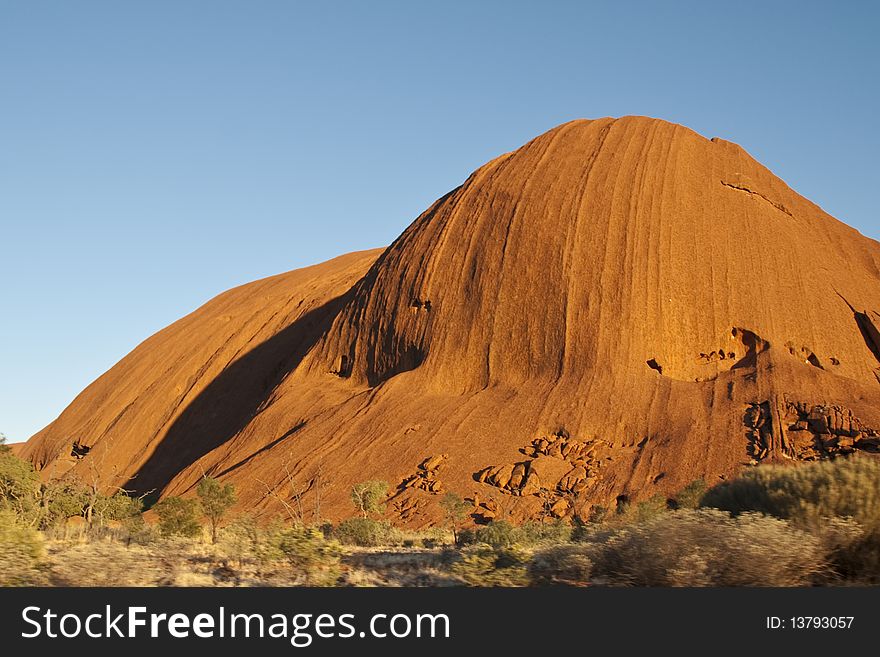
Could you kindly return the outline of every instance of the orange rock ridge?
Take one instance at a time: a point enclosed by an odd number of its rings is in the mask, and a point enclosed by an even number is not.
[[[699,477],[711,485],[750,464],[877,453],[880,422],[880,246],[801,197],[734,143],[703,137],[682,126],[640,116],[568,122],[483,166],[431,206],[387,249],[357,253],[232,289],[150,338],[81,393],[56,421],[31,438],[22,452],[49,478],[98,471],[104,484],[165,496],[190,493],[204,473],[236,484],[242,508],[278,514],[293,493],[316,498],[321,515],[334,519],[350,515],[349,488],[365,478],[385,478],[394,489],[388,514],[415,526],[441,519],[440,493],[451,490],[469,499],[482,519],[569,516],[586,507],[671,494]]]

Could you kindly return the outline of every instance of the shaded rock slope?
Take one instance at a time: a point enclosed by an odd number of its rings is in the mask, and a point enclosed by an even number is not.
[[[469,499],[477,519],[561,517],[594,506],[669,494],[700,477],[711,485],[761,461],[798,461],[878,452],[880,414],[880,246],[801,197],[733,142],[703,137],[681,126],[641,116],[568,122],[479,168],[460,186],[436,201],[387,249],[356,253],[230,290],[149,339],[81,393],[56,421],[31,438],[22,452],[48,477],[101,477],[101,483],[164,496],[190,493],[203,473],[229,481],[240,490],[241,506],[265,513],[289,513],[298,495],[305,513],[337,518],[350,514],[349,487],[367,478],[385,478],[394,488],[387,515],[416,526],[441,518],[439,499],[449,489]]]

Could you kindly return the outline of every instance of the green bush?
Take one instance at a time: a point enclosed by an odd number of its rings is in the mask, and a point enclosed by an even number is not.
[[[673,507],[681,509],[694,509],[699,507],[702,499],[706,492],[707,488],[705,481],[702,479],[696,479],[688,484],[672,496]]]
[[[457,533],[455,543],[456,547],[463,547],[476,544],[477,543],[476,530],[471,528],[464,528]]]
[[[111,496],[100,496],[95,504],[95,514],[101,523],[112,521],[126,522],[130,521],[134,518],[140,518],[143,510],[142,502],[138,499],[134,498],[122,493],[118,493]],[[138,524],[136,520],[134,524]]]
[[[459,542],[458,532],[461,524],[467,516],[471,509],[472,505],[453,492],[447,492],[440,502],[441,507],[444,511],[445,519],[453,535],[453,542],[458,545]]]
[[[203,477],[197,488],[197,494],[200,500],[202,512],[209,522],[211,534],[212,544],[217,544],[217,533],[221,522],[227,511],[237,502],[234,485],[230,484],[222,484],[216,479],[209,477]]]
[[[533,545],[545,543],[552,543],[556,544],[569,542],[572,538],[573,532],[573,527],[563,520],[559,519],[552,522],[542,522],[528,521],[518,528],[518,532],[517,541],[525,545]]]
[[[162,536],[175,536],[194,537],[201,534],[202,528],[198,521],[199,509],[198,500],[175,497],[167,497],[153,507],[159,518],[159,528]]]
[[[477,542],[485,543],[495,549],[510,548],[520,540],[520,530],[505,520],[495,520],[484,526],[479,528],[476,532],[476,538]]]
[[[221,548],[240,562],[251,559],[260,564],[267,564],[284,559],[285,555],[281,548],[282,537],[289,528],[277,519],[267,524],[260,524],[252,514],[242,513],[233,518],[220,532],[219,537]]]
[[[587,553],[593,564],[592,578],[597,582],[613,585],[656,586],[797,586],[810,584],[826,567],[825,552],[818,538],[789,525],[786,521],[753,513],[744,513],[734,518],[718,509],[675,511],[657,516],[646,522],[620,528],[594,532],[588,539]]]
[[[344,544],[371,547],[387,544],[391,533],[391,528],[387,523],[368,518],[361,517],[344,520],[333,529],[333,536],[340,542]]]
[[[387,496],[389,488],[389,484],[385,481],[381,480],[371,480],[359,483],[352,487],[350,494],[352,502],[355,507],[361,514],[363,518],[367,518],[371,514],[381,513],[384,508],[384,502]]]
[[[868,458],[849,458],[814,462],[797,466],[760,466],[748,470],[740,477],[721,484],[709,490],[703,498],[702,505],[729,511],[735,514],[747,511],[755,511],[785,519],[802,528],[816,528],[824,518],[851,517],[868,530],[880,526],[880,461]]]
[[[39,487],[39,477],[30,463],[13,455],[9,449],[0,451],[0,509],[5,508],[9,509],[21,519],[25,519],[29,522],[35,519],[38,508],[37,502]]]
[[[28,586],[42,583],[42,574],[39,569],[41,559],[43,555],[43,543],[41,535],[32,528],[26,525],[9,509],[0,509],[0,586]]]
[[[46,529],[64,521],[69,518],[82,516],[87,502],[87,491],[82,487],[71,482],[53,481],[44,485],[41,490],[42,495],[43,513],[41,521],[41,528]]]
[[[538,585],[555,584],[578,585],[589,585],[593,564],[588,554],[589,550],[583,546],[571,545],[562,545],[548,548],[538,552],[534,555],[528,566],[528,573],[532,584]]]
[[[312,528],[292,528],[281,533],[279,545],[281,551],[294,569],[299,570],[308,585],[317,586],[333,585],[337,580],[341,572],[340,565],[341,550],[335,542],[326,540],[323,534],[320,530]]]
[[[454,562],[450,570],[452,574],[469,586],[511,587],[526,586],[529,582],[526,566],[529,558],[522,552],[514,548],[495,549],[487,546],[482,546],[475,549],[462,552],[459,559]]]

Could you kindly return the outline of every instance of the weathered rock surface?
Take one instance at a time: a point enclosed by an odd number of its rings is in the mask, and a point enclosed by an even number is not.
[[[295,479],[322,497],[322,513],[334,519],[351,513],[348,491],[353,482],[379,477],[394,483],[417,477],[397,504],[410,523],[425,523],[443,516],[421,464],[428,455],[449,454],[442,466],[442,489],[484,496],[475,509],[487,517],[568,513],[574,493],[609,508],[621,494],[633,501],[671,492],[702,476],[710,484],[751,462],[834,457],[850,451],[872,458],[880,413],[880,247],[797,194],[735,144],[698,135],[684,127],[643,117],[568,122],[479,168],[463,184],[438,200],[387,249],[358,253],[230,290],[143,343],[79,395],[57,420],[33,437],[21,451],[50,478],[99,471],[106,485],[165,495],[190,493],[204,471],[238,486],[241,506],[278,513],[280,502],[266,491]],[[559,471],[543,473],[540,459],[556,459]],[[473,476],[489,467],[498,468],[478,483]]]

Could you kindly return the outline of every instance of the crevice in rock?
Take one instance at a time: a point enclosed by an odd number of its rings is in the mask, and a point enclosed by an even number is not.
[[[83,458],[91,451],[91,447],[86,445],[81,444],[79,440],[76,440],[72,445],[71,451],[70,455],[78,460]]]
[[[866,310],[862,312],[857,311],[851,303],[839,292],[835,291],[837,294],[846,304],[852,312],[858,328],[865,343],[876,360],[880,363],[880,332]]]
[[[793,218],[792,212],[787,207],[782,204],[772,200],[763,194],[755,191],[741,184],[727,182],[721,179],[721,184],[729,188],[749,194],[758,198],[768,203],[776,209]]]
[[[655,370],[662,375],[662,366],[653,358],[646,361],[646,363],[651,369]]]

